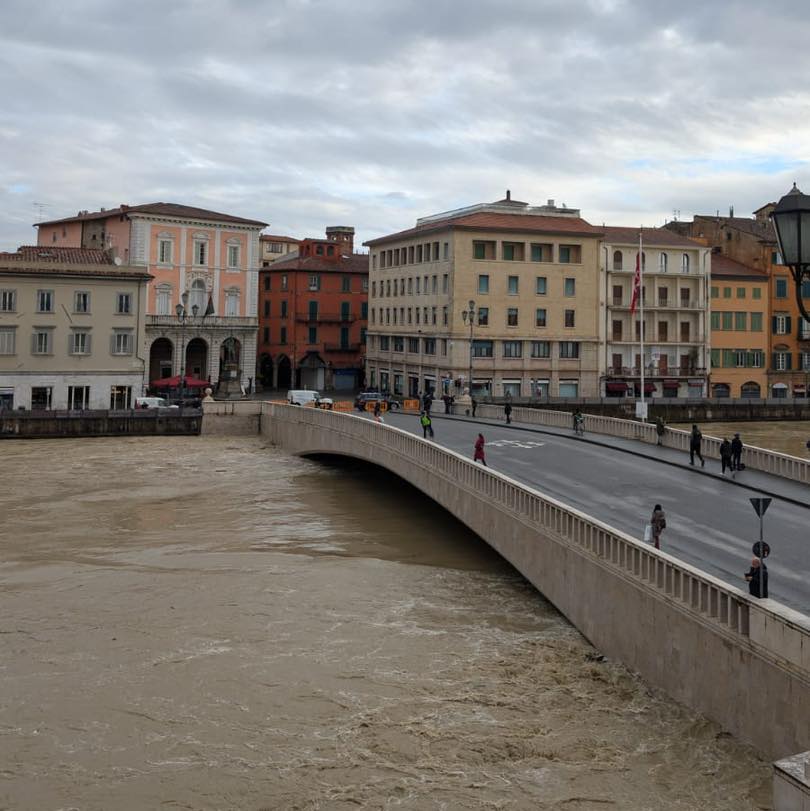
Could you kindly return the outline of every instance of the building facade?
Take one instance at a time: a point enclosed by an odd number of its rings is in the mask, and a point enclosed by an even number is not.
[[[261,267],[267,267],[275,261],[284,257],[288,254],[297,251],[301,240],[287,236],[263,234],[260,237],[260,259]]]
[[[0,409],[129,409],[142,390],[145,361],[142,351],[145,328],[146,287],[151,278],[144,269],[115,264],[103,250],[61,249],[26,247],[15,253],[0,253]]]
[[[746,266],[719,253],[712,256],[711,275],[711,397],[755,398],[766,397],[768,392],[768,375],[770,288],[768,271]]]
[[[601,252],[605,283],[604,364],[605,370],[603,392],[605,396],[640,396],[642,363],[644,370],[645,397],[705,397],[707,393],[710,340],[708,325],[709,302],[707,286],[711,261],[710,251],[694,241],[662,228],[643,228],[603,227],[604,239]],[[641,293],[644,315],[644,358],[640,351],[641,325],[639,305],[631,314],[631,304],[640,234],[642,238],[643,285]]]
[[[369,344],[367,350],[367,384],[400,395],[414,396],[427,391],[458,394],[472,385],[473,394],[499,396],[597,396],[599,388],[599,317],[600,297],[598,251],[601,231],[583,220],[577,210],[553,205],[535,206],[513,200],[508,191],[505,199],[421,218],[412,229],[369,241],[370,255]]]
[[[326,391],[355,389],[363,384],[368,302],[368,255],[353,253],[354,228],[343,226],[327,227],[325,239],[303,239],[297,248],[261,269],[258,356],[258,378],[264,387],[278,389],[305,388]]]
[[[49,247],[105,248],[130,266],[142,268],[152,276],[146,295],[146,328],[142,351],[148,360],[142,387],[154,380],[184,374],[211,381],[213,386],[239,389],[250,386],[255,373],[258,295],[259,235],[265,223],[174,203],[154,203],[92,212],[82,211],[76,216],[37,224],[39,246]],[[184,305],[179,316],[178,305]]]

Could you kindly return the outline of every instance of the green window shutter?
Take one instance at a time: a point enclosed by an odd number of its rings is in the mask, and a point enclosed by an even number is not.
[[[788,336],[791,332],[791,324],[792,320],[791,316],[786,316],[785,321],[785,331]]]
[[[736,366],[736,359],[734,350],[725,349],[722,350],[723,358],[723,367],[730,368]]]
[[[720,330],[720,312],[711,312],[711,330]]]
[[[716,349],[711,349],[711,366],[714,368],[720,368],[721,364],[721,359],[720,350]]]
[[[784,354],[786,354],[786,370],[791,370],[792,368],[792,353],[789,352]]]

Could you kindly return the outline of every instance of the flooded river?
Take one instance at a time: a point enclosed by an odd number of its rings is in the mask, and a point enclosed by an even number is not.
[[[806,459],[810,457],[806,444],[810,438],[810,421],[777,421],[719,422],[700,423],[701,432],[706,435],[732,439],[735,432],[740,432],[741,438],[745,444],[773,450]],[[672,423],[670,427],[691,430],[691,423]]]
[[[132,439],[0,441],[0,809],[116,809],[563,809],[567,810],[770,809],[770,767],[711,724],[650,689],[618,665],[599,661],[590,646],[545,600],[473,535],[419,494],[379,471],[293,458],[251,439]]]

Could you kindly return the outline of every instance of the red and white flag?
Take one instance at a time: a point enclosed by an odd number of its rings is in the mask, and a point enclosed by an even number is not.
[[[641,293],[641,250],[637,254],[635,272],[633,280],[633,284],[631,302],[631,317],[634,313]]]

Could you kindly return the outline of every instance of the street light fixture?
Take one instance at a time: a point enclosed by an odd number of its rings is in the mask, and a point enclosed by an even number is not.
[[[181,359],[180,370],[180,392],[181,408],[184,397],[186,349],[185,344],[185,327],[188,316],[187,299],[188,301],[188,293],[183,293],[181,297],[181,301],[176,305],[175,310],[181,326],[181,338],[180,347]],[[199,307],[196,303],[191,306],[191,314],[194,319],[199,313]]]
[[[806,276],[810,281],[810,196],[801,193],[794,182],[792,190],[780,199],[770,216],[774,224],[778,246],[784,264],[789,267],[795,286],[795,294],[798,308],[806,322],[810,323],[810,316],[804,304],[802,294],[802,282]]]
[[[470,397],[472,397],[473,371],[473,330],[476,311],[476,304],[474,300],[469,300],[468,305],[468,309],[462,311],[462,316],[464,323],[469,325],[470,334],[469,341],[469,376],[468,380],[469,392]]]

